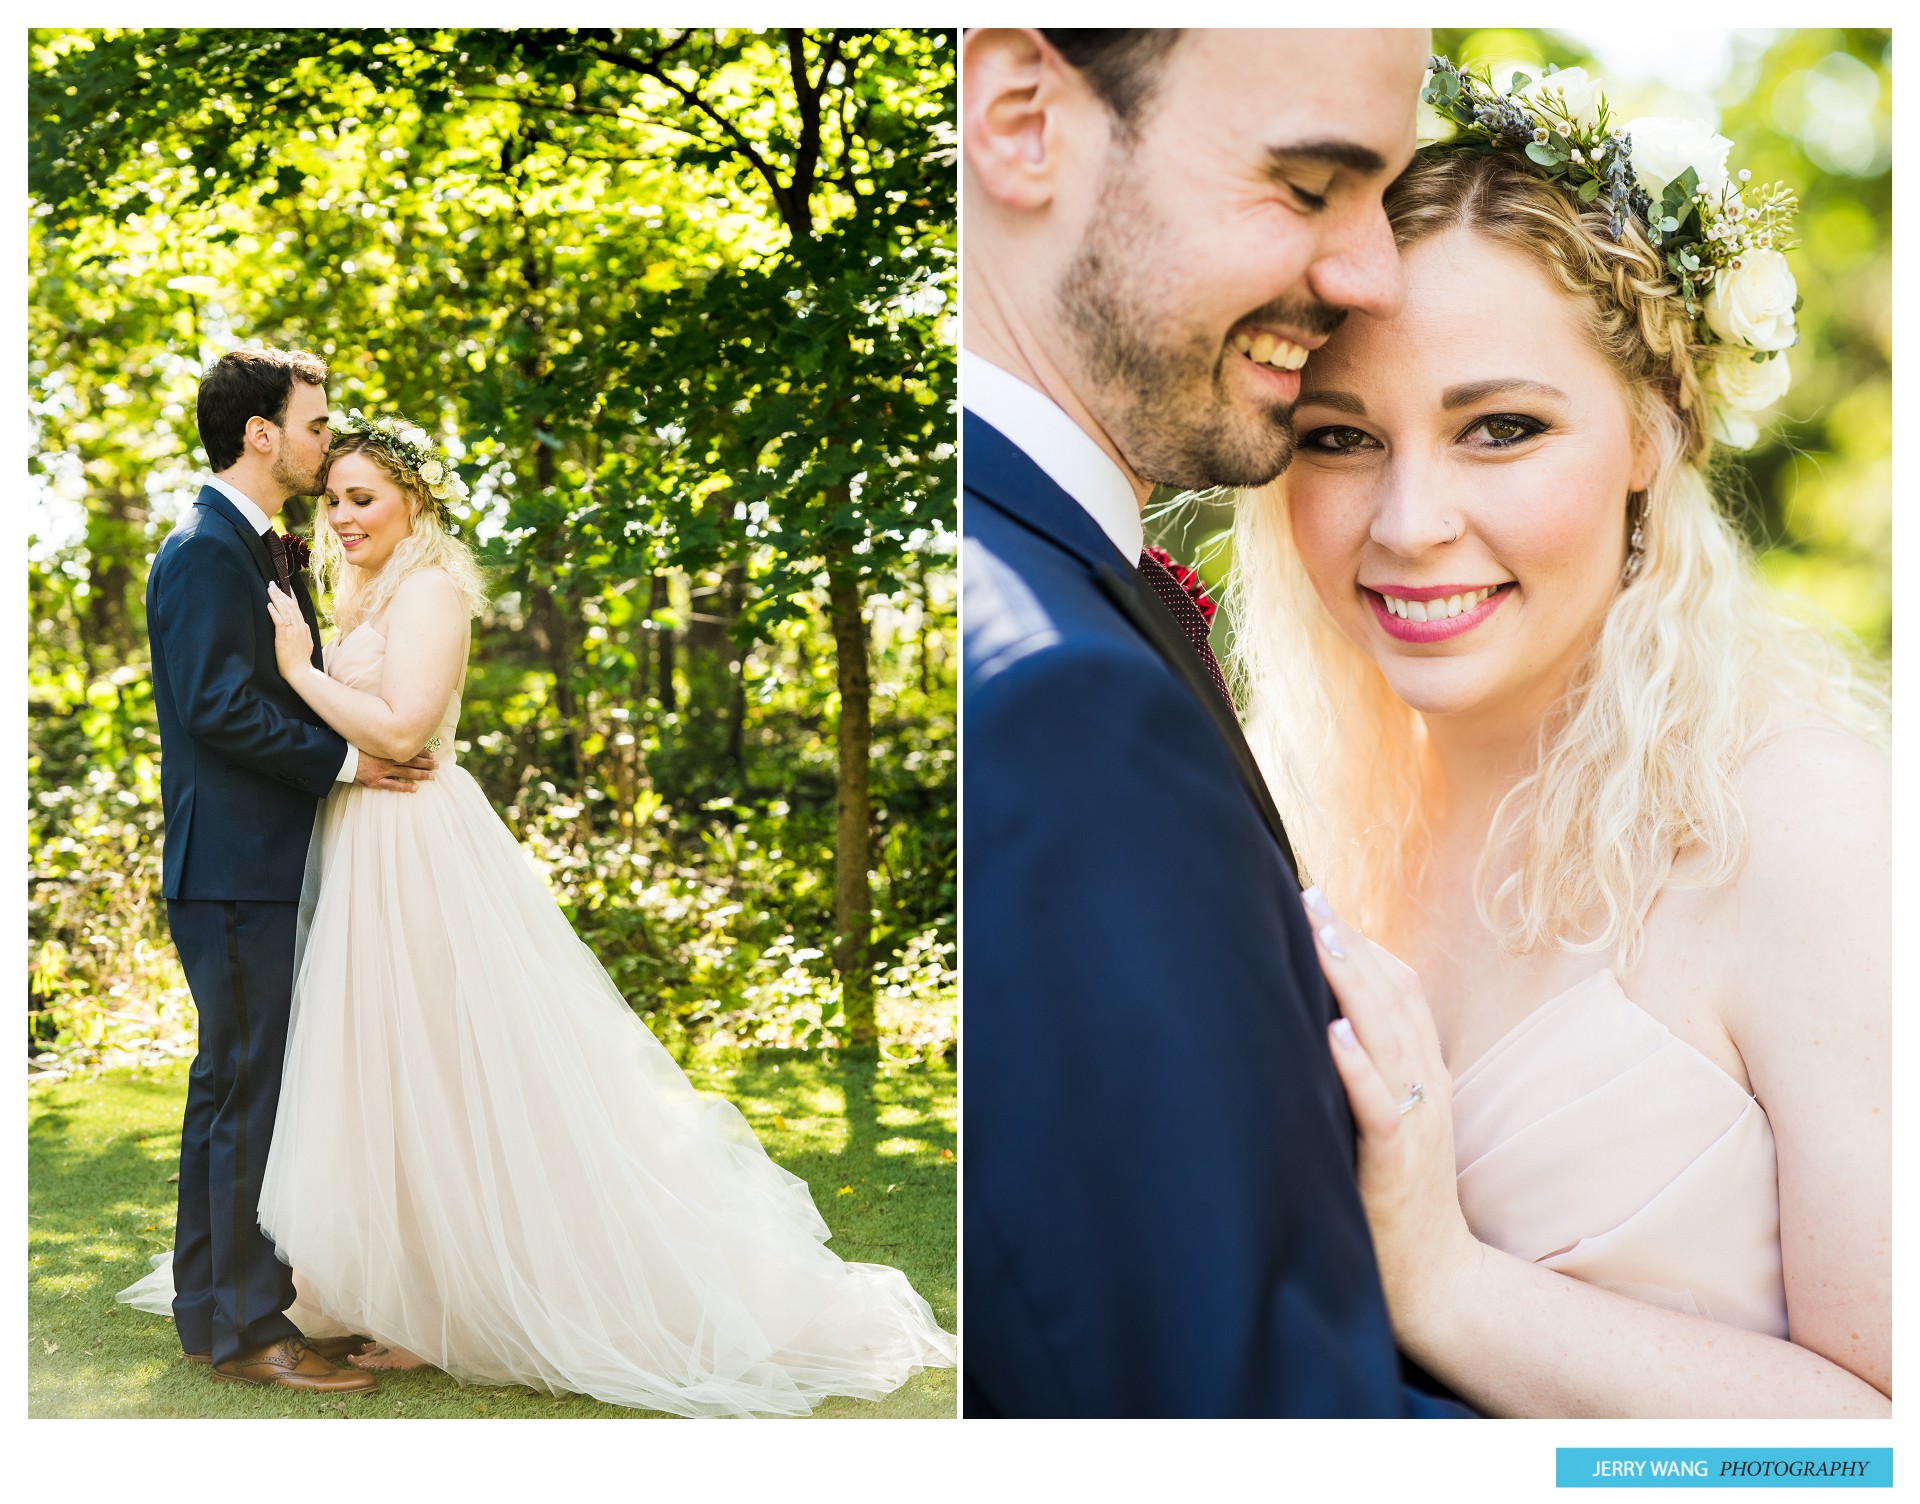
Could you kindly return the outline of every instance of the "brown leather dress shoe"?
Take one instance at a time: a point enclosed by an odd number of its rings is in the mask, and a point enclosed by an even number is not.
[[[321,1338],[304,1338],[306,1344],[330,1362],[338,1363],[342,1360],[361,1351],[370,1344],[371,1339],[362,1335],[355,1334]],[[206,1351],[190,1352],[182,1354],[189,1363],[204,1366],[211,1364],[211,1353]]]
[[[303,1338],[284,1339],[230,1362],[211,1364],[212,1376],[217,1380],[327,1393],[367,1392],[379,1387],[375,1374],[354,1368],[338,1368],[321,1356]]]

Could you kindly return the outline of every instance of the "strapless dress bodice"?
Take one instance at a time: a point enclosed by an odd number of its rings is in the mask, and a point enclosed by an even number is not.
[[[1458,1183],[1463,1212],[1477,1238],[1508,1253],[1643,1301],[1776,1336],[1788,1335],[1781,1266],[1776,1159],[1770,1124],[1759,1102],[1715,1063],[1629,999],[1611,970],[1599,973],[1542,1005],[1455,1077],[1453,1092]]]
[[[322,657],[329,677],[351,687],[372,693],[380,692],[386,652],[385,619],[384,612],[347,632],[325,647]],[[457,763],[455,733],[460,710],[463,675],[456,683],[439,724],[431,734],[425,748],[442,766]]]

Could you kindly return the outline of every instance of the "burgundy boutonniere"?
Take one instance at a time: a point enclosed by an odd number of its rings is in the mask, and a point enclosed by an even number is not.
[[[1170,573],[1193,602],[1206,622],[1211,625],[1218,607],[1209,594],[1199,573],[1193,569],[1174,561],[1165,549],[1149,546],[1144,551]]]
[[[311,558],[311,546],[303,537],[289,533],[283,535],[281,540],[286,552],[290,574],[305,570],[309,567]]]

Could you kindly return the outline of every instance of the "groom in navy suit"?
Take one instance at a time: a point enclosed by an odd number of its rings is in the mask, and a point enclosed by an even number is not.
[[[1200,608],[1175,572],[1143,551],[1141,508],[1153,487],[1259,486],[1291,460],[1299,364],[1352,311],[1390,313],[1403,289],[1380,193],[1411,156],[1425,34],[976,30],[963,41],[965,198],[964,541],[965,1412],[970,1416],[1387,1416],[1460,1413],[1403,1383],[1354,1176],[1354,1131],[1328,1049],[1334,1004],[1316,963],[1289,841],[1237,725]]]
[[[327,1392],[376,1388],[374,1375],[333,1365],[340,1343],[308,1344],[285,1313],[295,1296],[289,1273],[256,1221],[259,1193],[274,1124],[293,985],[297,910],[316,809],[339,781],[410,793],[434,766],[426,757],[399,766],[352,748],[292,692],[278,670],[266,587],[273,581],[294,595],[317,643],[318,626],[297,556],[271,523],[291,496],[316,493],[330,443],[325,364],[307,353],[242,348],[217,361],[200,383],[196,420],[214,475],[156,553],[146,594],[154,694],[162,746],[163,884],[169,926],[195,1002],[199,1032],[183,1123],[173,1275],[175,1320],[186,1356],[224,1379]]]

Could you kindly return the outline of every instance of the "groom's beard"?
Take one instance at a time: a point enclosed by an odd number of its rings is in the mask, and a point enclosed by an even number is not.
[[[284,487],[291,498],[317,495],[321,488],[321,477],[325,469],[325,458],[309,471],[305,471],[287,454],[276,455],[271,475],[276,485]]]
[[[1216,335],[1175,329],[1155,311],[1176,301],[1162,292],[1179,271],[1156,264],[1155,218],[1124,171],[1124,156],[1109,164],[1098,199],[1100,206],[1055,294],[1084,370],[1099,394],[1087,403],[1136,473],[1156,484],[1187,490],[1264,485],[1286,470],[1296,450],[1291,404],[1274,399],[1257,406],[1231,396],[1226,362],[1245,359]],[[1324,303],[1275,300],[1239,320],[1275,324],[1314,334],[1332,333],[1345,311]]]

